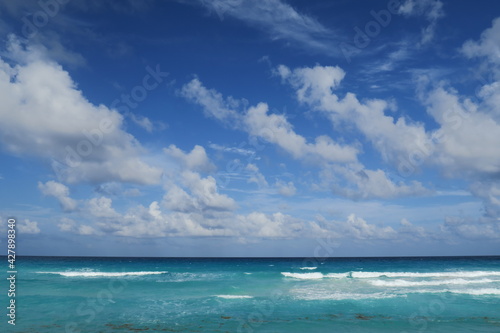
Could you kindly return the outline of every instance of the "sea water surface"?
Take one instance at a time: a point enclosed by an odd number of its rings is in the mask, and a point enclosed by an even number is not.
[[[1,327],[6,327],[8,332],[226,332],[489,332],[500,332],[500,257],[346,258],[313,259],[295,258],[102,258],[80,257],[18,257],[17,261],[16,326],[7,325],[8,318],[4,313]],[[3,309],[8,305],[7,293],[2,291]]]

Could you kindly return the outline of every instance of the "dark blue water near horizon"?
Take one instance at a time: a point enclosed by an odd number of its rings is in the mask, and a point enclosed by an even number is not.
[[[49,257],[22,256],[17,258],[16,326],[7,325],[7,280],[2,282],[2,302],[5,313],[0,328],[4,332],[222,332],[500,332],[500,256],[466,257],[306,258],[201,258]]]

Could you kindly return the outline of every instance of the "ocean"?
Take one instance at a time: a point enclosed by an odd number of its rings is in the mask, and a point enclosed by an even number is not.
[[[85,257],[18,257],[16,283],[16,326],[7,324],[7,283],[2,283],[3,332],[269,332],[500,332],[500,257],[416,257],[394,258],[329,258],[325,259],[285,258],[107,258]]]

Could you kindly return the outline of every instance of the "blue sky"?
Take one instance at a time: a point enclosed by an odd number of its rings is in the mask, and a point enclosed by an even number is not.
[[[500,253],[500,5],[436,0],[372,1],[235,0],[163,1],[82,1],[44,0],[0,3],[0,174],[2,231],[5,236],[7,217],[17,217],[19,253],[43,255],[163,256],[313,256],[321,253],[332,256],[474,255]]]

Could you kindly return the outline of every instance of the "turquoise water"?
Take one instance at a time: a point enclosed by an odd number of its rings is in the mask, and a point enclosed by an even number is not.
[[[0,328],[8,332],[221,332],[500,332],[500,257],[432,258],[382,258],[280,259],[122,258],[19,257],[17,261],[17,315],[16,326],[7,325],[6,309]],[[7,293],[2,291],[2,304],[8,305]],[[5,279],[1,286],[4,291],[8,289]]]

